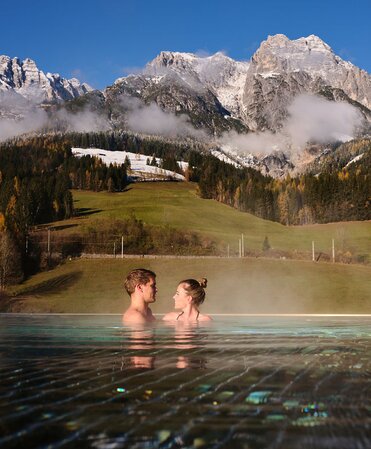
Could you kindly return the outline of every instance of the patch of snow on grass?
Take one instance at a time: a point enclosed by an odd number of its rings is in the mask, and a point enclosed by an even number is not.
[[[72,148],[72,152],[75,156],[80,157],[88,155],[100,158],[106,165],[114,164],[119,165],[124,164],[127,156],[130,162],[130,166],[129,175],[132,175],[140,179],[151,180],[162,180],[165,178],[172,178],[178,180],[184,181],[185,177],[178,173],[153,166],[147,165],[147,159],[152,160],[152,157],[140,154],[123,151],[113,151],[96,148],[89,148],[85,149],[81,148]],[[178,163],[183,171],[188,167],[188,163],[182,161]],[[156,158],[157,165],[162,162],[160,158]]]

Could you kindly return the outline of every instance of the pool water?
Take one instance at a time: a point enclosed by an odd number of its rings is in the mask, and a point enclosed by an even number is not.
[[[159,323],[149,327],[123,327],[119,316],[26,315],[0,315],[0,448],[7,448],[155,448],[331,448],[358,449],[371,447],[370,357],[371,317],[216,317],[212,324],[189,326]]]

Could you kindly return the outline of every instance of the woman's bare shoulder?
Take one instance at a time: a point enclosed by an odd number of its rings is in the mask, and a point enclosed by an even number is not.
[[[176,312],[170,312],[166,314],[165,314],[163,318],[163,320],[168,321],[172,321],[176,320],[176,319],[179,314]]]
[[[198,321],[204,321],[202,322],[212,321],[212,318],[208,315],[200,314],[198,318]]]

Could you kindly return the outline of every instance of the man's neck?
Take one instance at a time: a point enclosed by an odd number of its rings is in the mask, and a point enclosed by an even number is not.
[[[133,296],[131,298],[131,304],[130,308],[131,308],[137,311],[143,315],[144,316],[146,316],[149,308],[147,303],[141,298],[140,298]]]

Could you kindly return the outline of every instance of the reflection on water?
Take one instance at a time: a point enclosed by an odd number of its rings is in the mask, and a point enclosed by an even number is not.
[[[0,316],[0,447],[17,447],[141,448],[268,448],[371,448],[370,429],[370,360],[371,318],[229,318],[217,319],[207,326],[163,323],[142,327],[122,327],[119,317],[27,316]]]

